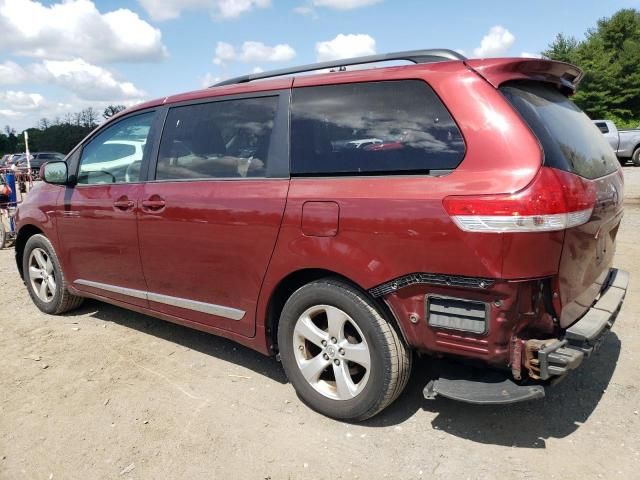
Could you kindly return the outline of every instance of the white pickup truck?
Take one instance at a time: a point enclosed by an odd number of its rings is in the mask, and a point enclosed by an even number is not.
[[[630,159],[635,166],[640,166],[640,129],[618,130],[614,122],[607,120],[593,120],[593,122],[600,130],[607,139],[614,150],[621,164],[625,164]]]

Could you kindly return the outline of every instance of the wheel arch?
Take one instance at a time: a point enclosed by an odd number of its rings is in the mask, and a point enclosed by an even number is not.
[[[38,227],[32,224],[26,224],[21,227],[18,232],[15,243],[15,257],[16,263],[20,276],[24,280],[23,264],[22,259],[24,251],[26,244],[30,238],[37,234],[44,235],[43,231]]]
[[[353,280],[339,273],[329,270],[318,268],[305,268],[290,273],[282,279],[271,292],[267,306],[264,325],[265,331],[265,337],[268,344],[269,352],[274,355],[278,353],[277,336],[279,320],[283,307],[290,296],[297,290],[307,284],[320,279],[333,279],[342,281],[357,289],[372,302],[396,330],[407,346],[409,344],[396,316],[387,304],[380,299],[372,297],[366,290]]]

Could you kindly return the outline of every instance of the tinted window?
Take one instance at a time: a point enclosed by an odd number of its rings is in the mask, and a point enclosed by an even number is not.
[[[83,148],[78,177],[78,184],[93,184],[135,182],[140,181],[140,171],[146,145],[152,122],[155,114],[151,112],[124,119],[107,128],[96,136]]]
[[[619,165],[614,152],[606,139],[588,117],[572,102],[552,85],[540,82],[514,82],[501,87],[502,92],[529,125],[538,138],[544,150],[546,165],[577,174],[586,178],[594,179],[616,171]]]
[[[600,130],[603,134],[609,133],[609,130],[607,124],[603,122],[596,122],[596,125]]]
[[[179,179],[265,177],[269,148],[277,106],[277,97],[254,98],[223,101],[172,108],[168,113],[161,142],[156,177],[160,180]]]
[[[299,88],[293,90],[292,117],[292,173],[303,175],[409,173],[427,173],[432,170],[455,169],[464,156],[464,143],[460,132],[449,113],[430,87],[420,80],[404,81],[378,82]]]

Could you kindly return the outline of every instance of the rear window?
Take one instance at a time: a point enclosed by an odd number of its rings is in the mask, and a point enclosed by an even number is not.
[[[552,85],[540,82],[511,82],[500,87],[501,91],[529,125],[539,140],[544,151],[546,165],[576,174],[589,179],[595,179],[616,171],[619,165],[614,152],[606,139],[588,117],[579,108]]]
[[[373,82],[298,88],[292,91],[291,169],[293,175],[321,175],[427,174],[434,170],[450,170],[456,168],[464,156],[465,147],[461,133],[446,108],[434,92],[425,82],[416,80]]]
[[[595,124],[603,134],[609,133],[609,129],[606,123],[602,122],[596,122]]]

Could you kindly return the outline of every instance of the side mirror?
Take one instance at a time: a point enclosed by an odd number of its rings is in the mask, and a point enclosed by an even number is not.
[[[57,185],[68,185],[68,168],[66,163],[62,161],[52,161],[44,164],[41,168],[40,176],[44,182]]]

